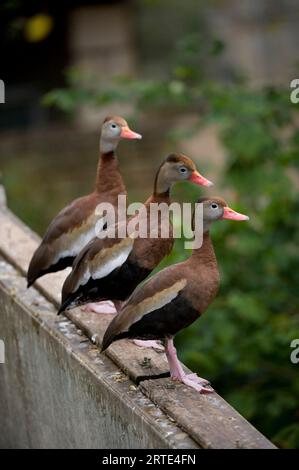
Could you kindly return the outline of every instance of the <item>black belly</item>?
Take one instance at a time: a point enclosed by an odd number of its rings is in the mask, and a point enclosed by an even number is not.
[[[152,339],[162,339],[173,336],[191,324],[198,318],[200,314],[191,304],[181,292],[172,302],[148,314],[144,315],[142,319],[133,324],[127,332],[122,334],[118,337],[114,338],[114,341],[123,338],[130,338],[147,340]]]
[[[80,287],[72,296],[76,305],[81,305],[90,302],[94,302],[104,300],[118,300],[123,301],[127,299],[138,285],[141,282],[150,274],[151,270],[144,268],[133,262],[128,261],[121,266],[121,267],[114,270],[114,271],[104,278],[97,280],[90,279],[86,285]]]

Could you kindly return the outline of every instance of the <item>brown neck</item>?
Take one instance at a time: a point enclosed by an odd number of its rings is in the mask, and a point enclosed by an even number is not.
[[[165,202],[169,204],[170,202],[170,187],[167,183],[163,177],[162,169],[164,165],[162,164],[159,169],[156,175],[154,183],[154,190],[153,194],[150,199],[151,199],[150,202]]]
[[[161,193],[159,193],[155,191],[152,196],[151,196],[147,202],[154,203],[160,203],[164,202],[168,204],[170,204],[170,192],[168,189],[168,191]]]
[[[217,262],[209,232],[207,230],[203,235],[202,247],[195,249],[193,249],[191,257],[185,262],[190,274],[190,281],[186,287],[186,296],[189,300],[194,308],[201,314],[205,311],[215,297],[219,286],[219,273],[217,265]]]
[[[189,259],[190,263],[194,263],[195,265],[202,264],[209,264],[213,263],[213,264],[217,265],[217,262],[212,242],[209,231],[205,231],[203,234],[203,238],[201,247],[193,249],[191,257]]]
[[[118,161],[114,151],[105,153],[101,152],[99,160],[97,169],[96,184],[96,192],[99,193],[114,193],[114,192],[118,194],[122,193],[126,193],[125,185],[119,170]]]

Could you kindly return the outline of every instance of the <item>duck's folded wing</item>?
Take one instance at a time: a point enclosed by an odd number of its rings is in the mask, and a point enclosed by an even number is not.
[[[125,305],[123,309],[111,322],[104,336],[102,349],[105,350],[114,340],[118,336],[127,332],[131,326],[141,320],[145,316],[171,303],[179,294],[183,290],[187,283],[186,279],[178,275],[174,277],[164,275],[171,268],[167,268],[161,271],[147,281],[141,286],[136,289]]]
[[[68,296],[80,290],[81,291],[90,280],[99,280],[109,275],[110,273],[124,264],[133,248],[134,243],[134,239],[130,237],[124,238],[116,238],[112,239],[108,238],[101,239],[95,238],[89,242],[87,246],[83,249],[77,257],[74,262],[72,271],[66,280],[63,289],[63,303]]]
[[[28,270],[28,280],[31,284],[38,277],[48,271],[51,272],[51,267],[57,265],[57,270],[62,269],[65,267],[61,260],[70,260],[66,265],[71,265],[73,259],[95,234],[95,228],[96,224],[99,220],[95,213],[95,208],[97,204],[97,199],[91,195],[76,200],[60,211],[58,215],[52,220],[40,245],[34,254]]]
[[[95,229],[95,225],[102,218],[97,215],[95,210],[98,203],[98,198],[93,194],[77,199],[60,211],[56,217],[52,221],[48,228],[43,240],[46,243],[52,243],[61,239],[61,243],[63,244],[63,235],[76,238],[83,232],[91,228],[92,232],[89,236],[89,240],[96,234]],[[81,250],[77,249],[77,253]]]

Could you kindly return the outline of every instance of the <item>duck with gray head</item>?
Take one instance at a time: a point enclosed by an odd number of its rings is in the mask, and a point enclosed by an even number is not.
[[[234,211],[228,207],[224,199],[217,197],[213,198],[202,198],[197,202],[203,205],[203,237],[201,247],[193,249],[192,254],[188,260],[168,267],[162,270],[136,289],[125,304],[123,308],[111,322],[104,335],[102,346],[102,352],[106,349],[115,341],[127,338],[145,340],[163,340],[166,345],[166,354],[170,369],[170,374],[173,379],[185,384],[202,393],[208,393],[213,391],[206,380],[199,377],[195,374],[186,374],[178,360],[173,341],[174,336],[181,330],[196,321],[207,309],[217,294],[219,283],[219,275],[216,258],[209,230],[212,223],[219,220],[226,219],[241,221],[249,220],[247,216]]]
[[[71,265],[83,247],[95,236],[95,225],[98,220],[95,210],[98,204],[102,202],[110,202],[117,211],[118,203],[118,196],[122,194],[126,195],[126,188],[119,170],[116,149],[120,140],[125,139],[141,139],[141,135],[132,131],[125,120],[118,116],[105,118],[102,127],[99,148],[100,155],[97,169],[96,182],[94,191],[88,195],[75,200],[59,212],[49,225],[41,243],[35,252],[30,262],[27,275],[28,287],[32,285],[36,280],[46,274],[59,271]]]

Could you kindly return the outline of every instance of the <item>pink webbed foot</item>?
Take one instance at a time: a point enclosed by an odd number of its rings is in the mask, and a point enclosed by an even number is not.
[[[214,391],[212,387],[210,386],[208,381],[199,377],[194,373],[190,374],[184,374],[179,377],[172,376],[173,381],[178,381],[190,387],[191,387],[197,391],[204,394],[213,393]]]
[[[141,340],[133,340],[133,343],[139,347],[146,348],[151,348],[158,352],[164,352],[165,350],[165,349],[161,342],[153,340],[145,340],[147,341]]]
[[[167,339],[166,348],[166,354],[168,361],[170,369],[170,375],[173,380],[180,382],[192,388],[201,393],[213,393],[213,388],[209,385],[209,381],[198,376],[194,373],[188,374],[185,373],[181,364],[178,360],[175,346],[174,346],[172,337],[171,339]]]
[[[81,308],[85,312],[93,312],[101,314],[116,314],[117,312],[115,308],[113,303],[109,301],[102,301],[104,302],[90,303]]]
[[[199,381],[197,382],[201,384],[202,385],[209,385],[209,386],[211,385],[209,381],[209,380],[199,377],[196,373],[195,373],[190,373],[192,374],[187,374],[187,376],[193,380],[194,377],[194,380]]]

